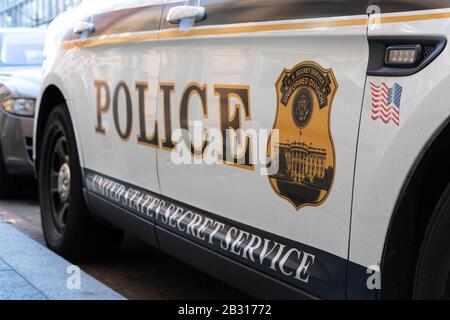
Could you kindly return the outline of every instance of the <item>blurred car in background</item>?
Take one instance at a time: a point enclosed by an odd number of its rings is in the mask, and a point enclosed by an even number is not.
[[[32,145],[33,121],[36,98],[39,90],[41,71],[43,60],[43,50],[45,39],[45,31],[37,29],[0,29],[0,153],[0,197],[14,196],[22,187],[28,187],[33,178]]]

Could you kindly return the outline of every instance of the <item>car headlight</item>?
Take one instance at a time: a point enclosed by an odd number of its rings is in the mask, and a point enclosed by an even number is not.
[[[2,102],[2,105],[5,110],[10,113],[15,115],[22,116],[34,116],[36,104],[36,100],[32,99],[19,98],[15,99],[9,99]]]

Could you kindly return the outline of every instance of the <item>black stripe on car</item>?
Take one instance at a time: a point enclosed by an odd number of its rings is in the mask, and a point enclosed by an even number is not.
[[[378,290],[370,290],[366,287],[367,273],[367,268],[351,263],[345,259],[319,249],[246,225],[213,214],[187,205],[174,200],[91,170],[84,169],[86,192],[91,195],[88,202],[92,203],[96,199],[100,198],[121,208],[129,215],[134,216],[142,221],[137,229],[141,229],[145,227],[144,221],[151,223],[149,228],[154,228],[174,234],[181,238],[197,244],[206,249],[251,268],[287,285],[317,297],[331,299],[346,299],[347,272],[351,271],[353,294],[361,298],[377,298]],[[149,242],[162,246],[158,241],[152,238]],[[106,210],[93,210],[97,212]]]

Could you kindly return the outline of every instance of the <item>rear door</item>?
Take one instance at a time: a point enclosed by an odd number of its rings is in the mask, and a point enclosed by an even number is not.
[[[166,205],[164,213],[157,219],[162,230],[169,230],[271,276],[288,285],[325,298],[344,298],[349,242],[352,195],[356,148],[368,59],[366,0],[318,1],[296,0],[202,0],[198,1],[170,1],[164,10],[160,39],[162,48],[159,109],[163,111],[158,114],[162,144],[158,152],[158,167],[162,194],[178,201]],[[205,17],[199,9],[199,22],[183,18],[180,25],[166,22],[170,9],[186,5],[207,9]]]

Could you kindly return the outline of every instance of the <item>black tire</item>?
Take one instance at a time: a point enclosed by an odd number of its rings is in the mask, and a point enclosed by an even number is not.
[[[67,108],[63,105],[58,105],[51,113],[46,123],[39,152],[40,158],[38,173],[39,196],[44,237],[49,248],[64,257],[72,261],[88,260],[109,255],[119,247],[123,238],[123,232],[109,228],[97,221],[90,213],[85,203],[83,192],[82,175],[73,128]]]
[[[417,266],[414,287],[414,298],[424,300],[446,300],[450,299],[450,184],[441,197],[428,225],[421,247]]]

